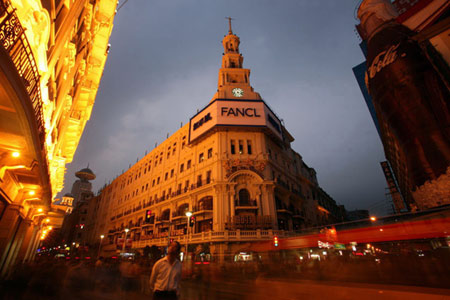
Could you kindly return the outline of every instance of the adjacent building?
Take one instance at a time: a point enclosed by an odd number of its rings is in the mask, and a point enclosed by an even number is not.
[[[362,23],[356,26],[362,39],[361,48],[367,60],[353,69],[370,112],[383,144],[387,161],[381,164],[386,177],[396,211],[424,209],[450,204],[450,137],[448,129],[450,118],[448,103],[449,96],[450,30],[449,20],[450,3],[444,0],[394,1],[370,0],[364,0],[357,11]]]
[[[132,249],[142,250],[146,246],[165,246],[171,238],[182,242],[185,253],[187,243],[196,249],[208,249],[210,254],[220,259],[244,248],[248,243],[287,234],[303,228],[341,220],[341,211],[333,199],[322,190],[318,183],[315,170],[307,165],[299,154],[290,147],[294,139],[274,112],[250,84],[250,70],[243,67],[243,57],[239,51],[240,39],[232,32],[231,23],[229,31],[222,41],[224,52],[218,78],[217,92],[206,106],[192,117],[189,122],[122,174],[102,189],[96,209],[97,217],[93,226],[92,243],[97,243],[100,235],[105,234],[108,245],[101,247],[104,254],[112,254],[121,249],[125,240],[132,239]]]
[[[1,0],[0,5],[0,274],[5,275],[15,263],[33,258],[40,241],[51,228],[60,227],[66,210],[52,204],[56,194],[62,189],[66,164],[71,162],[86,123],[90,116],[109,49],[108,41],[111,33],[117,0]]]

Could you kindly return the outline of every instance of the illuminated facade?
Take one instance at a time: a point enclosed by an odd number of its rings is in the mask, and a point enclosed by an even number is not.
[[[52,205],[53,198],[62,189],[66,164],[71,162],[86,123],[89,119],[109,49],[108,43],[117,2],[116,0],[10,0],[0,0],[0,270],[3,275],[14,263],[32,258],[43,232],[48,228],[61,225],[64,211]]]
[[[304,163],[301,156],[289,147],[293,138],[274,113],[251,86],[249,80],[250,70],[242,67],[243,58],[239,51],[240,39],[232,32],[230,23],[230,30],[223,40],[224,53],[220,70],[217,91],[208,105],[191,118],[189,122],[102,190],[98,207],[92,242],[97,242],[100,235],[105,234],[111,244],[101,248],[105,252],[112,253],[123,247],[124,236],[132,240],[132,248],[141,250],[148,245],[165,246],[170,238],[178,240],[185,248],[186,242],[195,247],[206,245],[212,255],[218,257],[235,252],[246,247],[247,243],[285,235],[309,226],[332,221],[330,214],[335,212],[319,205],[319,199],[328,206],[336,206],[335,202],[319,188],[315,171]],[[191,212],[193,227],[189,227],[186,212]]]

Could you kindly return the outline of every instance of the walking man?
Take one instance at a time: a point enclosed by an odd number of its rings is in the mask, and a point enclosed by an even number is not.
[[[153,292],[153,300],[165,299],[174,300],[178,299],[179,291],[179,284],[181,277],[181,263],[179,260],[181,246],[176,240],[169,245],[167,256],[157,261],[153,267],[150,279],[150,288]]]

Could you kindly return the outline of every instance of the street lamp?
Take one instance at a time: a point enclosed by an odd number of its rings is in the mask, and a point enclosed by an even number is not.
[[[186,254],[183,258],[184,261],[187,260],[188,252],[188,247],[189,231],[189,222],[191,215],[192,217],[192,212],[188,211],[185,214],[187,218],[186,229]]]
[[[100,235],[100,240],[101,238],[99,246],[98,251],[97,257],[99,257],[100,252],[103,238],[104,238],[104,235]]]
[[[374,216],[371,216],[370,219],[373,223],[375,221],[378,219]]]
[[[122,249],[122,253],[124,253],[126,242],[127,234],[129,231],[128,227],[127,229],[126,227],[124,231],[125,231],[125,236],[123,245]]]

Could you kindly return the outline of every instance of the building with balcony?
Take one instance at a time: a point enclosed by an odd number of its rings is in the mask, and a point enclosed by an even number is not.
[[[52,204],[55,196],[62,189],[66,164],[71,162],[86,123],[89,119],[109,49],[108,41],[112,30],[112,24],[117,4],[117,0],[0,0],[0,274],[5,275],[15,263],[33,258],[36,249],[50,228],[60,227],[66,210]]]
[[[224,49],[219,75],[217,92],[209,103],[192,117],[189,122],[104,188],[98,208],[96,231],[92,236],[107,235],[109,245],[102,248],[105,255],[120,250],[125,236],[133,240],[132,248],[140,250],[147,246],[166,246],[169,238],[180,241],[186,252],[186,242],[196,247],[203,245],[203,249],[209,249],[211,255],[218,257],[234,253],[251,242],[291,233],[302,228],[319,224],[319,195],[324,193],[319,186],[314,169],[307,166],[300,155],[291,148],[292,137],[275,113],[251,86],[249,80],[250,70],[242,67],[243,57],[239,51],[240,38],[231,31],[231,23],[229,31],[222,41]],[[193,213],[189,219],[186,212]],[[193,226],[189,227],[187,222],[192,222]]]

